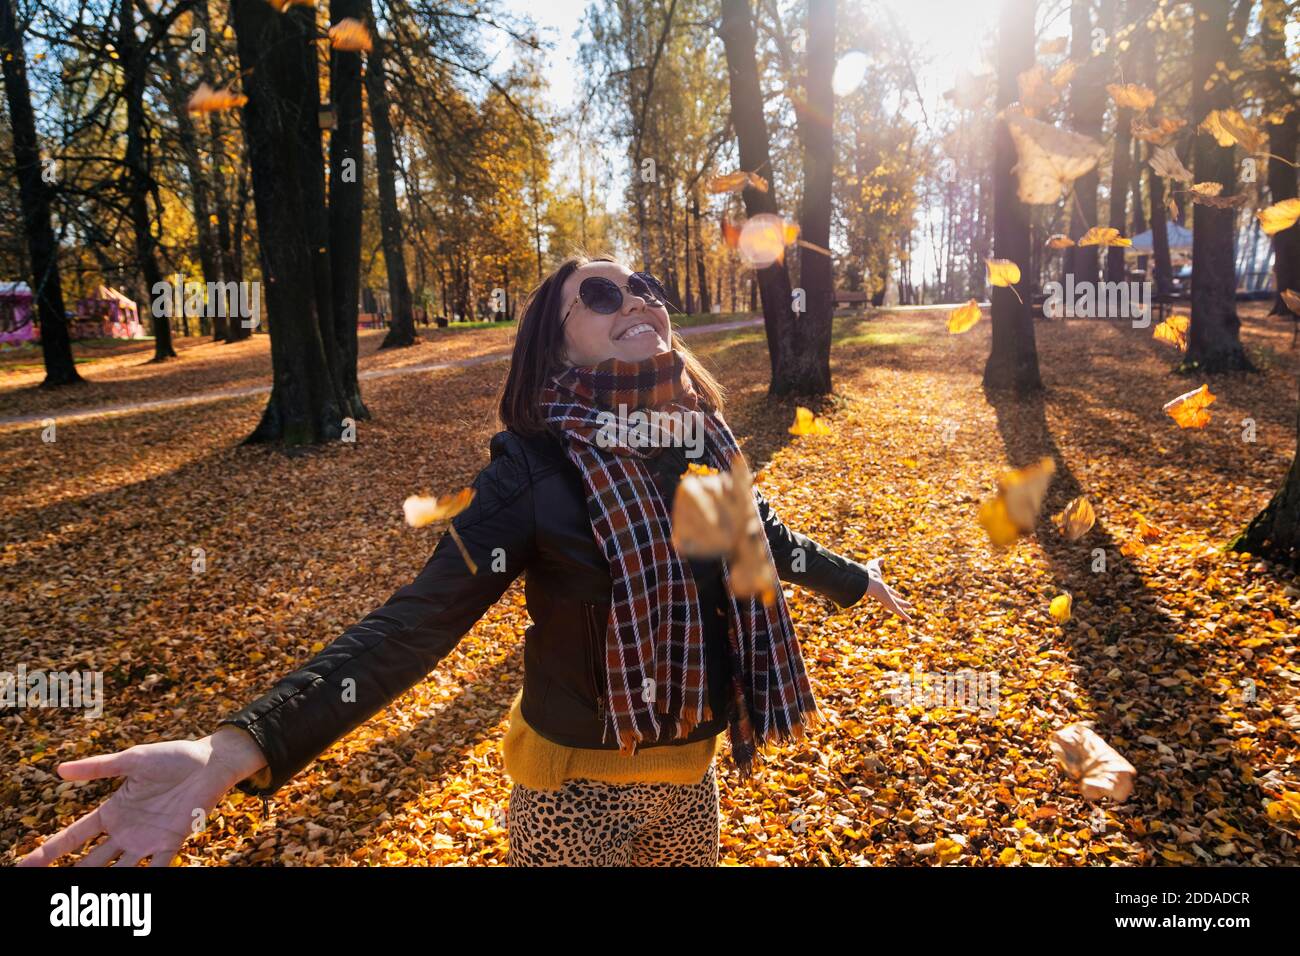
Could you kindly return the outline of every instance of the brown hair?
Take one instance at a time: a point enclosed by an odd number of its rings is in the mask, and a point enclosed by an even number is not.
[[[516,334],[509,371],[499,397],[499,417],[505,427],[520,433],[539,433],[547,430],[540,408],[540,395],[550,377],[566,367],[561,310],[567,303],[562,300],[563,285],[575,270],[591,262],[618,262],[608,255],[589,256],[581,253],[568,257],[529,294]],[[724,389],[689,349],[674,328],[671,334],[671,345],[681,357],[695,389],[705,405],[719,412],[723,409]]]

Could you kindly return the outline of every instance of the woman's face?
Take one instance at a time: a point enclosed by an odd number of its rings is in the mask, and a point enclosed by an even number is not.
[[[649,305],[645,299],[632,293],[626,288],[631,271],[621,264],[606,262],[591,262],[575,270],[563,285],[563,300],[569,312],[564,324],[566,356],[570,364],[576,366],[594,365],[611,358],[632,362],[637,362],[671,349],[671,332],[668,314],[664,305]],[[620,287],[623,297],[621,307],[614,314],[605,315],[592,311],[579,297],[579,287],[586,278],[600,276],[612,281]]]

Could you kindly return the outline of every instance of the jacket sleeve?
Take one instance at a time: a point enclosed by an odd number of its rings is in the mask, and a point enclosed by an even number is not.
[[[848,607],[860,600],[866,592],[870,579],[866,566],[826,548],[806,536],[787,528],[756,486],[755,491],[760,515],[779,578],[812,589],[834,601],[839,607]]]
[[[250,733],[265,755],[268,766],[262,773],[238,783],[240,791],[261,796],[271,795],[333,743],[356,728],[428,674],[453,648],[532,560],[535,553],[533,497],[527,459],[516,437],[501,431],[491,441],[492,460],[473,481],[475,495],[469,507],[451,520],[478,569],[472,574],[455,543],[445,530],[420,574],[296,671],[285,676],[268,692],[218,723],[238,726]]]

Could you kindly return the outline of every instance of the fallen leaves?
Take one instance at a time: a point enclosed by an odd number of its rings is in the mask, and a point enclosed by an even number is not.
[[[823,418],[814,414],[811,409],[803,406],[797,406],[795,421],[788,429],[789,434],[800,436],[805,435],[824,435],[832,433],[829,423]]]

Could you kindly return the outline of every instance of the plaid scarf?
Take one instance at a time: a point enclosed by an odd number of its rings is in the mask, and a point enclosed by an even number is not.
[[[664,501],[647,462],[667,441],[636,448],[637,441],[611,444],[611,412],[656,411],[698,416],[694,424],[703,426],[705,463],[721,471],[729,471],[731,455],[740,453],[733,435],[721,415],[698,396],[679,354],[674,349],[636,363],[610,359],[595,365],[570,368],[553,377],[541,394],[541,407],[549,425],[563,437],[566,453],[583,475],[594,537],[608,559],[613,577],[612,606],[604,654],[609,691],[604,740],[612,726],[622,754],[632,756],[639,741],[686,737],[699,722],[713,718],[708,703],[703,626],[695,579],[672,545],[670,504]],[[731,756],[743,778],[749,778],[757,750],[770,740],[803,739],[806,727],[821,720],[781,588],[772,604],[733,596],[730,572],[723,560],[729,618],[728,641],[732,675],[727,712]]]

